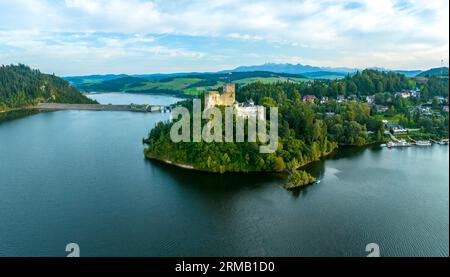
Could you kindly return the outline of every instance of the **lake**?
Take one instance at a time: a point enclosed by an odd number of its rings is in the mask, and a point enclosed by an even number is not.
[[[112,105],[129,104],[133,103],[136,104],[141,104],[164,105],[170,105],[175,103],[183,99],[178,98],[174,96],[160,95],[137,93],[112,92],[111,92],[109,93],[92,93],[85,95],[88,97],[97,101],[102,104],[114,104]]]
[[[0,256],[66,256],[65,247],[69,242],[79,243],[81,256],[366,256],[365,248],[368,243],[378,243],[382,256],[449,256],[449,146],[414,147],[399,149],[388,149],[375,146],[366,148],[342,148],[327,159],[307,165],[307,169],[322,182],[294,192],[283,190],[284,179],[274,174],[215,174],[191,171],[144,159],[142,139],[157,122],[168,119],[169,113],[151,113],[77,111],[58,111],[38,114],[0,124]],[[103,94],[93,96],[102,103],[123,104],[132,102],[153,104],[153,95],[119,94]],[[177,102],[173,97],[157,96],[160,104]]]

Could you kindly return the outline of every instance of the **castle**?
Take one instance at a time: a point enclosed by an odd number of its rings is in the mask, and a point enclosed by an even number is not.
[[[205,105],[207,108],[215,106],[232,106],[236,103],[235,96],[235,84],[233,83],[226,83],[223,88],[223,93],[219,93],[218,91],[210,91],[205,93]]]
[[[265,120],[265,111],[263,106],[255,105],[252,100],[251,100],[246,103],[238,103],[235,99],[235,83],[225,83],[223,89],[222,94],[217,91],[210,91],[205,93],[205,108],[208,108],[216,106],[232,106],[237,116],[242,117],[249,118],[255,116],[259,119],[263,121]]]

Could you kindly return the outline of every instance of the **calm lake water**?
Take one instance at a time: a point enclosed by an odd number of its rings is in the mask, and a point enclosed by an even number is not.
[[[0,124],[0,256],[66,256],[65,247],[70,241],[80,244],[81,256],[340,256],[366,256],[365,245],[373,242],[379,244],[381,256],[449,256],[449,150],[448,146],[416,147],[389,150],[376,147],[366,149],[356,148],[343,148],[328,159],[308,165],[308,170],[320,179],[320,183],[296,192],[290,192],[280,188],[284,181],[275,175],[265,174],[231,174],[217,175],[191,171],[144,159],[141,140],[158,121],[168,119],[168,114],[151,114],[124,112],[61,111],[40,114]],[[127,102],[127,95],[119,94],[119,99],[108,98],[111,103]]]
[[[175,103],[183,99],[172,96],[161,95],[138,93],[109,92],[111,93],[92,93],[85,95],[90,98],[96,100],[102,104],[114,104],[112,105],[129,104],[133,103],[136,104],[141,104],[164,105],[169,105]]]

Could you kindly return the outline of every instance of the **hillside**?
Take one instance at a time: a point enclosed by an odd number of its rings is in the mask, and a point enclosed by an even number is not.
[[[70,85],[67,81],[54,75],[44,74],[25,65],[21,64],[17,65],[0,66],[0,110],[7,110],[13,108],[17,108],[35,105],[39,102],[77,103],[95,103],[95,101],[91,100],[83,95],[76,89]]]
[[[74,76],[64,77],[64,79],[68,81],[72,84],[76,86],[82,85],[88,83],[94,84],[95,83],[100,83],[105,81],[112,80],[120,78],[127,77],[127,75],[125,74],[108,74],[104,75],[98,75],[78,76]]]
[[[259,71],[253,72],[214,73],[173,74],[168,77],[162,74],[158,74],[158,78],[154,75],[140,75],[128,76],[105,80],[101,82],[97,82],[97,78],[95,82],[73,83],[80,91],[93,92],[107,92],[118,91],[148,93],[156,93],[175,94],[181,96],[192,96],[200,94],[208,90],[218,89],[223,83],[231,81],[241,85],[245,85],[258,81],[264,83],[274,83],[281,81],[301,82],[309,80],[305,76],[297,74],[278,73]],[[82,79],[82,77],[77,78]]]
[[[447,67],[441,67],[437,68],[433,68],[423,72],[417,75],[417,77],[423,77],[440,76],[447,76],[448,78],[449,72],[449,68]]]

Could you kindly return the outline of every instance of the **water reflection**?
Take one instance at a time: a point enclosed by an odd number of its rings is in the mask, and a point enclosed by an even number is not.
[[[219,195],[223,195],[223,193],[236,193],[242,190],[257,190],[264,189],[265,186],[273,184],[283,184],[285,178],[284,174],[268,173],[229,173],[219,174],[199,171],[181,168],[159,161],[146,159],[149,166],[158,168],[162,172],[172,177],[177,181],[176,184],[188,187],[197,191],[207,193],[213,193]]]

